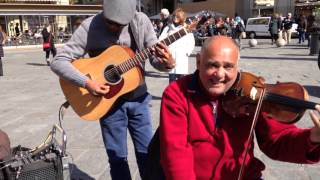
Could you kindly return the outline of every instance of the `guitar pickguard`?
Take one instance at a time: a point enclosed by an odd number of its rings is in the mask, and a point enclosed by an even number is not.
[[[110,99],[116,95],[121,90],[124,85],[124,79],[121,79],[121,81],[119,83],[115,84],[106,83],[105,85],[110,86],[110,90],[104,97],[104,98],[109,99]]]

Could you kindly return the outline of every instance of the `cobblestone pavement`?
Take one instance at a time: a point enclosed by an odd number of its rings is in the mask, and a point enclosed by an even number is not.
[[[42,143],[54,124],[58,122],[58,108],[65,100],[60,89],[57,78],[46,65],[44,54],[41,48],[18,48],[14,49],[5,49],[4,68],[4,76],[0,78],[0,128],[9,134],[13,146],[20,145],[31,148],[35,147]],[[241,70],[250,72],[264,77],[268,83],[272,83],[290,81],[294,81],[300,83],[308,90],[311,101],[320,102],[320,89],[319,82],[320,73],[317,63],[317,56],[309,56],[309,51],[305,45],[296,45],[296,39],[293,39],[292,45],[279,48],[271,45],[270,40],[262,39],[258,39],[259,45],[253,48],[249,48],[245,39],[242,43],[240,66]],[[68,109],[63,122],[63,126],[68,136],[67,151],[73,157],[72,166],[72,179],[111,179],[109,176],[109,169],[98,122],[89,122],[81,120],[74,113],[71,109]],[[257,146],[255,154],[266,163],[266,169],[263,174],[266,180],[287,179],[304,180],[308,179],[317,180],[320,176],[320,164],[314,165],[301,165],[279,162],[271,160],[259,151]],[[168,83],[168,75],[165,73],[159,73],[147,64],[147,75],[146,80],[148,85],[149,91],[153,98],[150,106],[152,113],[153,127],[156,128],[159,121],[159,109],[162,92]],[[129,162],[133,179],[140,179],[139,176],[133,153],[133,147],[128,136],[129,148]],[[310,127],[312,123],[307,114],[296,124],[301,127]],[[191,73],[195,68],[195,53],[199,51],[200,47],[197,47],[189,61]]]

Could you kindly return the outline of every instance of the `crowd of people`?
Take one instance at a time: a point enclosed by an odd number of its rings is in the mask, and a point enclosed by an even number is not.
[[[205,22],[198,27],[194,32],[194,36],[197,41],[199,37],[210,37],[216,35],[225,35],[237,40],[239,43],[241,39],[241,38],[245,38],[246,35],[244,34],[245,30],[245,24],[243,19],[242,19],[236,12],[235,17],[225,17],[212,15],[209,11],[205,11],[201,13],[201,16],[205,17]],[[174,15],[170,15],[169,10],[165,8],[161,10],[160,15],[160,20],[158,21],[153,20],[152,22],[154,29],[157,34],[157,37],[161,35],[164,29],[168,24],[172,24],[173,22]],[[186,18],[185,23],[190,24],[193,20],[196,17],[190,17]]]
[[[292,13],[289,13],[284,17],[277,13],[274,13],[271,17],[269,25],[269,31],[271,39],[271,44],[274,44],[279,37],[283,38],[285,40],[286,44],[290,44],[293,30],[295,30],[298,32],[298,44],[303,44],[306,40],[308,47],[310,44],[310,36],[313,31],[313,24],[315,20],[315,16],[313,15],[306,16],[303,14],[293,16]],[[194,33],[194,35],[196,42],[204,42],[200,40],[217,35],[224,35],[230,37],[234,39],[240,44],[241,39],[248,37],[245,31],[245,24],[246,20],[243,19],[236,13],[234,17],[229,17],[215,16],[207,12],[206,19],[207,19]],[[160,36],[164,29],[168,24],[172,24],[172,20],[174,16],[170,14],[168,10],[164,8],[160,13],[160,21],[152,20],[153,27],[158,36]],[[192,22],[193,17],[188,17],[185,22],[188,24]],[[297,28],[293,29],[293,25],[295,23],[297,24]]]
[[[291,40],[292,31],[295,30],[298,32],[298,44],[303,44],[306,40],[307,42],[307,46],[310,46],[310,39],[311,33],[315,30],[313,26],[314,26],[315,17],[316,16],[312,15],[307,16],[303,14],[292,16],[292,13],[288,13],[286,17],[283,17],[276,13],[271,16],[271,20],[269,29],[271,36],[271,42],[272,44],[280,37],[284,39],[286,43],[286,44],[290,44]],[[293,24],[296,23],[298,28],[294,29],[293,28]]]

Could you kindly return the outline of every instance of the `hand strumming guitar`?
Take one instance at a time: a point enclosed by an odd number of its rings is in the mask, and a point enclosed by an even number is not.
[[[104,95],[108,93],[110,89],[110,86],[108,86],[104,84],[102,84],[96,81],[89,79],[88,79],[85,84],[85,88],[93,95],[98,96]]]
[[[156,44],[155,48],[152,48],[152,54],[156,56],[160,61],[161,63],[165,64],[167,69],[173,69],[175,66],[175,60],[174,60],[170,51],[166,45],[162,43],[157,43],[159,44]]]

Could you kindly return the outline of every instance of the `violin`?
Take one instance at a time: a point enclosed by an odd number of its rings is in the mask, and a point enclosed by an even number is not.
[[[222,100],[222,106],[224,110],[234,118],[239,117],[244,117],[248,116],[251,117],[254,115],[257,103],[260,98],[262,98],[261,111],[267,113],[269,117],[275,118],[281,122],[290,124],[298,121],[304,114],[306,109],[315,109],[315,107],[318,103],[307,101],[310,97],[304,87],[297,83],[293,82],[284,82],[282,83],[278,82],[275,84],[268,84],[264,83],[264,79],[247,72],[239,72],[237,78],[237,79],[233,86],[230,90],[226,92]],[[266,92],[262,93],[263,89]]]

